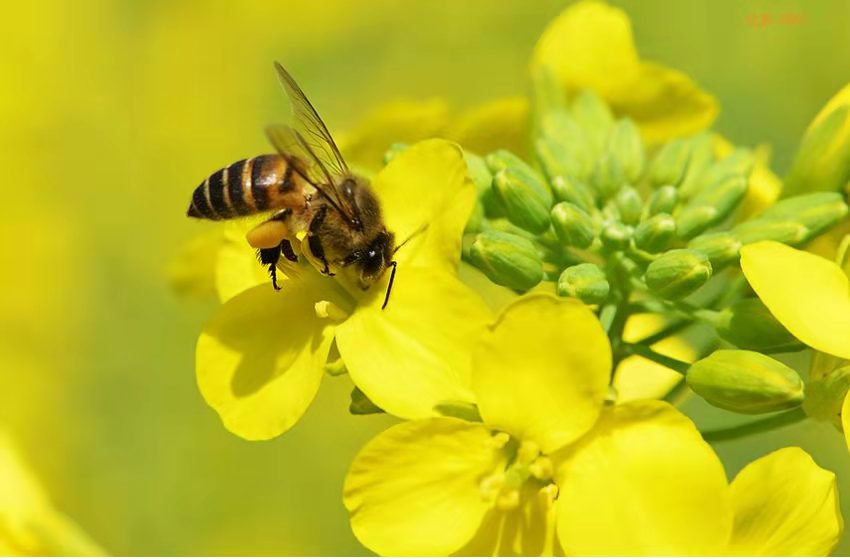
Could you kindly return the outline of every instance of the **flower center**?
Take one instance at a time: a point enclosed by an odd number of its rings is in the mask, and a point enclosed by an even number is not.
[[[484,479],[479,487],[483,500],[493,503],[498,510],[509,511],[518,508],[523,501],[534,496],[546,507],[551,506],[558,494],[558,486],[553,482],[554,468],[552,460],[546,455],[541,453],[539,446],[533,441],[518,441],[501,432],[494,435],[493,442],[495,447],[502,448],[509,457],[508,465],[503,472],[496,473]]]

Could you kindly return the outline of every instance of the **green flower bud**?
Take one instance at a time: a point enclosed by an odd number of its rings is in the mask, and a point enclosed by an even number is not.
[[[564,297],[575,297],[587,304],[599,304],[607,299],[610,289],[606,275],[597,265],[590,263],[583,263],[566,268],[560,276],[557,286],[557,293]]]
[[[650,173],[650,178],[651,184],[655,187],[666,185],[678,186],[684,176],[687,169],[690,155],[690,144],[682,139],[677,139],[669,142],[662,147],[654,160]]]
[[[464,156],[467,167],[467,171],[468,175],[475,185],[480,196],[484,192],[492,189],[493,176],[483,158],[475,154],[468,152],[464,152]]]
[[[729,216],[746,194],[748,186],[746,179],[738,174],[726,178],[717,183],[702,190],[683,207],[677,218],[679,236],[684,239],[689,239],[718,224]]]
[[[497,197],[505,211],[506,216],[515,224],[533,233],[544,233],[549,227],[549,214],[553,199],[547,185],[535,175],[511,167],[497,171],[494,181],[494,186]]]
[[[730,233],[744,245],[764,240],[770,240],[792,245],[798,245],[810,238],[808,229],[803,224],[788,220],[754,219],[735,226]]]
[[[698,181],[703,173],[712,166],[715,161],[715,143],[712,133],[705,131],[694,136],[689,140],[690,146],[690,155],[686,172],[684,177],[678,187],[681,197],[686,200],[699,190],[697,186]]]
[[[653,192],[648,203],[648,210],[650,216],[663,213],[668,214],[672,214],[678,201],[677,189],[671,185],[664,185]]]
[[[646,284],[654,292],[665,299],[676,300],[686,297],[706,283],[711,276],[712,272],[710,261],[704,253],[689,249],[677,249],[666,252],[654,260],[647,268],[645,275]]]
[[[384,166],[389,163],[409,147],[409,145],[405,143],[393,143],[385,153],[383,159]]]
[[[601,153],[614,122],[613,114],[607,104],[591,90],[583,90],[576,97],[571,106],[572,115],[583,130],[595,154]]]
[[[727,341],[742,349],[766,353],[775,353],[801,350],[805,347],[774,317],[763,303],[757,298],[749,298],[737,302],[719,313],[713,322],[718,334]]]
[[[633,187],[625,187],[616,194],[615,203],[619,213],[622,222],[629,225],[634,225],[640,220],[640,216],[642,212],[643,202],[639,193]]]
[[[574,204],[566,202],[560,202],[552,209],[551,216],[552,225],[558,240],[565,245],[584,249],[591,245],[596,234],[596,228],[591,216]]]
[[[539,137],[535,144],[535,152],[542,168],[550,179],[560,175],[568,175],[586,179],[592,169],[595,158],[584,132],[572,116],[565,111],[551,111],[544,116],[540,126]]]
[[[742,244],[735,236],[728,232],[716,232],[702,235],[694,238],[687,244],[688,248],[702,252],[708,257],[711,263],[713,270],[718,270],[722,267],[738,260],[740,256],[740,249]]]
[[[544,278],[543,264],[538,251],[530,240],[516,235],[495,231],[489,231],[478,234],[470,249],[469,258],[472,264],[484,272],[490,280],[497,284],[522,291],[528,290],[538,284]]]
[[[656,253],[666,249],[676,237],[677,224],[671,215],[662,213],[658,214],[643,222],[636,228],[634,236],[634,241],[637,248],[650,253]]]
[[[807,240],[819,235],[839,222],[847,215],[848,209],[842,194],[830,192],[818,192],[784,199],[769,207],[760,215],[758,219],[792,220],[805,226],[808,230]]]
[[[626,118],[618,121],[612,130],[608,142],[608,151],[621,162],[624,171],[628,182],[635,184],[640,177],[645,163],[644,149],[638,128],[631,119]]]
[[[723,409],[745,414],[763,414],[798,407],[804,400],[804,386],[802,380],[794,370],[774,359],[759,353],[743,350],[718,350],[709,356],[695,363],[689,368],[686,378],[688,386],[712,405]]]
[[[633,228],[618,222],[612,222],[603,228],[600,237],[605,248],[610,251],[614,251],[626,249],[629,245],[633,234]]]
[[[850,365],[835,370],[821,378],[809,382],[806,387],[806,394],[803,408],[808,416],[817,420],[831,422],[838,430],[843,430],[841,415],[843,403],[850,388]]]
[[[626,177],[622,165],[619,160],[609,154],[604,154],[596,163],[590,179],[591,186],[605,198],[611,197],[621,189],[626,183]]]
[[[553,111],[562,110],[566,109],[566,100],[563,87],[560,81],[551,66],[542,65],[535,68],[532,73],[532,82],[533,106],[538,116],[545,115]]]
[[[755,157],[749,149],[738,148],[725,158],[713,164],[697,176],[687,191],[680,188],[680,195],[682,199],[689,200],[703,191],[711,188],[731,176],[741,176],[746,179],[749,175],[755,162]]]
[[[528,174],[535,174],[534,169],[520,157],[507,150],[498,150],[489,154],[484,158],[485,162],[489,169],[493,174],[505,169],[510,168],[521,170]]]
[[[784,193],[792,195],[805,192],[820,191],[840,191],[850,180],[850,139],[847,134],[847,122],[850,117],[850,107],[845,103],[835,109],[816,124],[809,127],[803,138],[795,156],[789,172],[784,182]]]
[[[586,212],[590,213],[595,207],[595,202],[592,191],[581,181],[564,176],[558,176],[553,179],[552,184],[552,189],[557,200],[571,203],[577,206]]]

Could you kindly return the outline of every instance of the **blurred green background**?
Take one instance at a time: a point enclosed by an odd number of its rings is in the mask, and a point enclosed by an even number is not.
[[[2,242],[3,289],[0,293],[0,424],[8,427],[56,503],[111,553],[124,555],[251,554],[366,554],[350,533],[340,498],[343,475],[356,450],[389,419],[348,417],[348,381],[328,378],[307,417],[285,436],[269,443],[244,443],[226,432],[195,388],[193,361],[196,335],[216,303],[178,298],[168,287],[164,272],[170,258],[205,226],[184,217],[191,191],[209,172],[238,159],[267,151],[261,127],[281,117],[286,105],[271,68],[271,60],[282,60],[299,80],[333,130],[342,131],[375,105],[392,99],[443,97],[459,109],[499,95],[525,92],[527,60],[538,35],[567,2],[454,0],[293,2],[200,0],[34,1],[6,5],[0,27],[0,69],[5,82],[0,94],[0,147],[4,156]],[[839,1],[645,1],[620,4],[630,13],[641,55],[685,71],[721,101],[718,129],[736,143],[773,145],[775,170],[784,171],[805,125],[830,96],[850,80],[849,2]],[[829,426],[806,424],[765,437],[718,447],[731,475],[765,451],[789,444],[802,445],[822,465],[838,472],[846,515],[850,514],[850,458],[840,435]],[[753,27],[747,16],[801,15],[801,22]],[[705,426],[731,419],[708,417],[697,402],[690,407]],[[850,538],[836,552],[850,555]]]

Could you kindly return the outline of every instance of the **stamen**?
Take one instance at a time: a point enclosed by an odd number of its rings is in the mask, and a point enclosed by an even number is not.
[[[543,456],[539,456],[529,467],[529,473],[535,478],[542,481],[551,480],[554,473],[554,468],[553,463],[549,457]]]
[[[492,436],[490,440],[490,444],[496,449],[500,449],[504,448],[509,441],[510,437],[507,433],[503,432],[498,432]]]
[[[503,473],[496,473],[484,479],[480,484],[479,489],[482,499],[487,502],[491,502],[494,501],[500,492],[505,482],[505,477]]]
[[[325,300],[314,303],[314,306],[316,316],[321,319],[329,319],[333,321],[341,322],[348,318],[349,314],[332,302]]]
[[[496,508],[502,511],[508,511],[518,508],[520,501],[520,493],[517,489],[512,489],[501,493],[496,500]]]
[[[544,507],[548,508],[552,506],[557,498],[559,493],[559,489],[557,485],[553,484],[550,484],[542,488],[541,488],[538,494],[538,498],[540,502]]]
[[[540,453],[540,448],[534,441],[523,441],[521,444],[517,453],[517,462],[523,464],[528,465],[538,457]]]

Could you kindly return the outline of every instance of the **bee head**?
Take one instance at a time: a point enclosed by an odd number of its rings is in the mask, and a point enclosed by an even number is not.
[[[377,281],[388,267],[392,259],[394,236],[390,233],[384,230],[377,235],[369,245],[360,252],[360,256],[358,260],[358,267],[360,275],[360,285],[364,290],[367,289]]]

